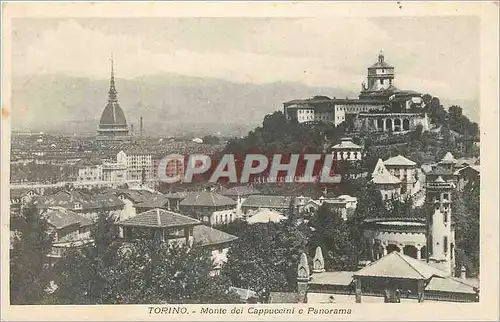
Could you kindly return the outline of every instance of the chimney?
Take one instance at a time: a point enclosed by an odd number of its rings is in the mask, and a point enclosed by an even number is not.
[[[465,281],[466,277],[466,270],[465,266],[462,266],[461,269],[460,275],[461,279],[464,279]]]
[[[140,120],[140,137],[144,136],[143,135],[143,118],[141,115]]]
[[[131,124],[130,127],[130,133],[132,137],[134,134],[134,124]]]

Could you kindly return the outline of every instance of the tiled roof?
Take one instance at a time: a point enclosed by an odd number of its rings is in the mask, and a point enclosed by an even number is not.
[[[71,225],[78,224],[81,226],[88,226],[93,224],[92,220],[91,220],[72,211],[61,207],[50,207],[44,214],[46,217],[49,224],[53,226],[57,229],[61,229],[67,227]]]
[[[336,272],[330,272],[314,273],[311,278],[310,284],[327,285],[338,285],[345,286],[350,285],[353,280],[353,276],[354,272],[348,271],[338,271]]]
[[[362,147],[358,145],[353,143],[351,138],[342,138],[340,143],[331,147],[334,149],[362,149]]]
[[[265,223],[274,222],[276,223],[287,219],[287,217],[283,216],[281,213],[267,209],[262,209],[257,211],[249,218],[248,218],[247,222],[251,224],[258,223]]]
[[[123,151],[127,155],[136,155],[151,156],[152,152],[149,150],[145,148],[139,147],[129,147],[121,151]]]
[[[454,175],[454,170],[449,169],[441,167],[438,164],[437,166],[433,166],[431,170],[425,173],[427,175],[442,176],[442,175],[446,176],[450,176]]]
[[[210,207],[223,206],[236,205],[236,201],[235,201],[228,197],[219,194],[214,192],[207,192],[204,191],[200,192],[195,192],[188,194],[188,196],[180,202],[180,206],[203,206]]]
[[[210,227],[203,225],[198,225],[193,228],[193,233],[194,245],[199,246],[205,246],[221,244],[227,243],[238,239],[238,237],[232,235]]]
[[[328,98],[327,97],[323,98],[297,99],[291,101],[285,102],[284,105],[291,108],[316,108],[320,107],[327,110],[332,109],[337,105],[361,104],[374,105],[384,105],[386,102],[382,100],[364,99],[359,99],[347,98],[343,99],[337,98]]]
[[[245,289],[236,287],[230,287],[230,290],[235,292],[240,298],[242,301],[246,301],[250,299],[251,298],[258,298],[257,293],[254,291],[249,289]]]
[[[94,208],[113,207],[122,207],[125,205],[124,204],[119,198],[114,195],[110,193],[105,193],[107,194],[102,194],[96,195],[91,197],[91,201],[88,204],[89,208]]]
[[[416,163],[412,161],[401,155],[397,155],[399,156],[392,157],[383,162],[387,166],[416,166]]]
[[[391,85],[386,89],[380,89],[372,87],[366,91],[364,91],[360,94],[360,98],[362,97],[364,98],[368,96],[369,97],[379,97],[379,98],[383,97],[387,97],[393,94],[394,93],[399,91],[399,89],[392,85]]]
[[[298,301],[299,297],[297,293],[285,292],[271,292],[269,298],[269,303],[298,303]]]
[[[394,68],[394,67],[387,63],[388,62],[382,61],[377,61],[377,62],[369,67],[370,68]]]
[[[85,159],[84,160],[80,160],[75,163],[75,167],[81,168],[88,167],[95,167],[102,164],[102,162],[101,160],[91,159],[93,160]]]
[[[56,206],[72,209],[74,208],[76,204],[80,204],[83,209],[97,209],[104,208],[121,207],[124,205],[122,201],[113,194],[107,194],[89,195],[76,190],[69,191],[65,190],[61,190],[51,195],[38,197],[35,202],[38,208],[46,208]]]
[[[188,226],[197,225],[201,223],[200,221],[190,217],[173,212],[157,208],[139,214],[135,216],[119,222],[117,224],[122,226],[143,227],[162,228],[167,227],[171,227]]]
[[[459,293],[472,294],[476,294],[476,287],[470,284],[466,281],[458,278],[448,276],[443,278],[435,277],[432,278],[429,283],[425,288],[425,291],[435,291],[442,292]]]
[[[376,184],[397,184],[401,183],[401,180],[396,177],[389,172],[385,166],[381,159],[379,159],[372,174],[372,182]]]
[[[121,189],[120,191],[115,194],[118,196],[123,195],[130,199],[135,203],[145,202],[151,199],[151,198],[156,194],[148,190],[130,189]]]
[[[480,173],[480,167],[475,165],[470,165],[472,166],[465,166],[457,169],[453,174],[458,176],[463,171],[468,170],[466,169],[471,169],[476,172],[479,173]]]
[[[20,198],[27,194],[27,193],[31,191],[36,192],[32,189],[26,188],[13,188],[15,189],[10,189],[10,198]]]
[[[440,162],[441,163],[455,163],[456,161],[454,157],[451,153],[452,152],[447,152],[443,158]]]
[[[445,183],[444,179],[440,176],[433,182],[440,183]]]
[[[261,192],[252,186],[250,185],[247,185],[243,186],[238,186],[227,189],[225,189],[219,193],[223,195],[232,197],[235,196],[246,196],[250,195],[261,194]]]
[[[446,273],[438,269],[428,265],[424,262],[403,254],[397,251],[393,251],[393,252],[372,263],[355,273],[354,276],[369,277],[385,277],[411,279],[420,279],[427,280],[434,276],[445,277]]]
[[[242,207],[248,207],[271,208],[286,208],[290,207],[291,197],[286,196],[280,196],[258,195],[251,195],[243,201]]]
[[[184,191],[180,192],[171,192],[164,195],[169,199],[182,199],[186,198],[189,194],[189,192],[185,192]]]
[[[142,202],[136,204],[135,207],[146,208],[161,208],[165,206],[168,202],[168,200],[166,196],[161,194],[157,194],[152,196],[149,200]]]

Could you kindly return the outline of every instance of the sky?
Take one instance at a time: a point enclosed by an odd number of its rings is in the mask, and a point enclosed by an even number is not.
[[[366,75],[366,68],[375,62],[380,51],[384,53],[386,61],[395,66],[396,75],[395,86],[429,93],[444,99],[479,100],[480,22],[478,18],[465,16],[441,17],[424,17],[352,18],[327,17],[317,18],[142,18],[14,19],[12,26],[12,71],[14,77],[37,74],[57,74],[104,79],[109,77],[109,60],[113,52],[117,78],[132,78],[155,74],[174,73],[200,77],[209,77],[244,83],[296,82],[314,86],[326,86],[358,92]]]

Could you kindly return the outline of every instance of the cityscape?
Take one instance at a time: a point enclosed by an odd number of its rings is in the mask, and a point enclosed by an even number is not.
[[[102,73],[109,79],[95,93],[108,91],[100,106],[100,119],[94,123],[93,133],[60,131],[12,130],[10,161],[10,304],[132,304],[381,303],[480,302],[480,131],[478,123],[466,114],[463,106],[444,104],[435,93],[400,87],[398,67],[390,61],[395,53],[373,48],[369,65],[359,59],[357,68],[364,71],[357,94],[348,96],[319,91],[307,97],[282,97],[281,104],[260,115],[260,124],[245,131],[220,130],[188,131],[165,135],[148,127],[153,115],[130,116],[121,100],[121,66],[112,52]],[[212,164],[196,163],[206,155]],[[215,115],[223,125],[224,114]],[[175,182],[164,179],[176,176]]]

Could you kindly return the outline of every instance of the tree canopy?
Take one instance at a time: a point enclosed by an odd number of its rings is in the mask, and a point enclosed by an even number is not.
[[[84,247],[69,249],[54,267],[57,277],[55,281],[58,287],[53,295],[53,302],[61,304],[110,304],[181,303],[238,303],[238,296],[230,291],[230,284],[228,279],[222,276],[212,276],[214,267],[210,251],[202,248],[190,248],[178,245],[169,246],[156,238],[139,239],[129,243],[123,243],[116,241],[113,231],[113,218],[101,213],[92,234],[95,242]]]
[[[51,278],[51,271],[49,267],[48,255],[50,254],[54,237],[53,233],[49,231],[49,225],[46,219],[40,215],[34,204],[31,203],[23,208],[18,218],[13,218],[12,222],[14,230],[13,237],[11,241],[10,258],[10,295],[12,304],[36,304],[44,300],[46,294],[45,290],[49,285]]]
[[[237,235],[238,239],[229,250],[227,265],[224,266],[223,273],[227,275],[234,286],[247,289],[251,289],[256,292],[262,302],[267,300],[271,291],[294,291],[296,287],[297,266],[301,253],[305,251],[307,240],[307,232],[294,224],[286,223],[280,223],[256,224],[250,225],[245,222],[238,221],[227,226],[225,231]]]
[[[480,180],[475,181],[470,181],[464,188],[463,192],[454,192],[452,195],[451,213],[455,230],[457,254],[456,266],[458,274],[461,267],[465,266],[469,274],[473,275],[479,272],[480,256]]]
[[[320,246],[324,252],[325,267],[329,269],[344,270],[351,270],[356,268],[358,259],[357,256],[358,251],[357,246],[358,243],[353,235],[347,222],[345,222],[339,213],[331,210],[328,204],[323,204],[318,210],[316,214],[310,223],[313,230],[309,244],[309,254],[314,254],[316,248]]]

